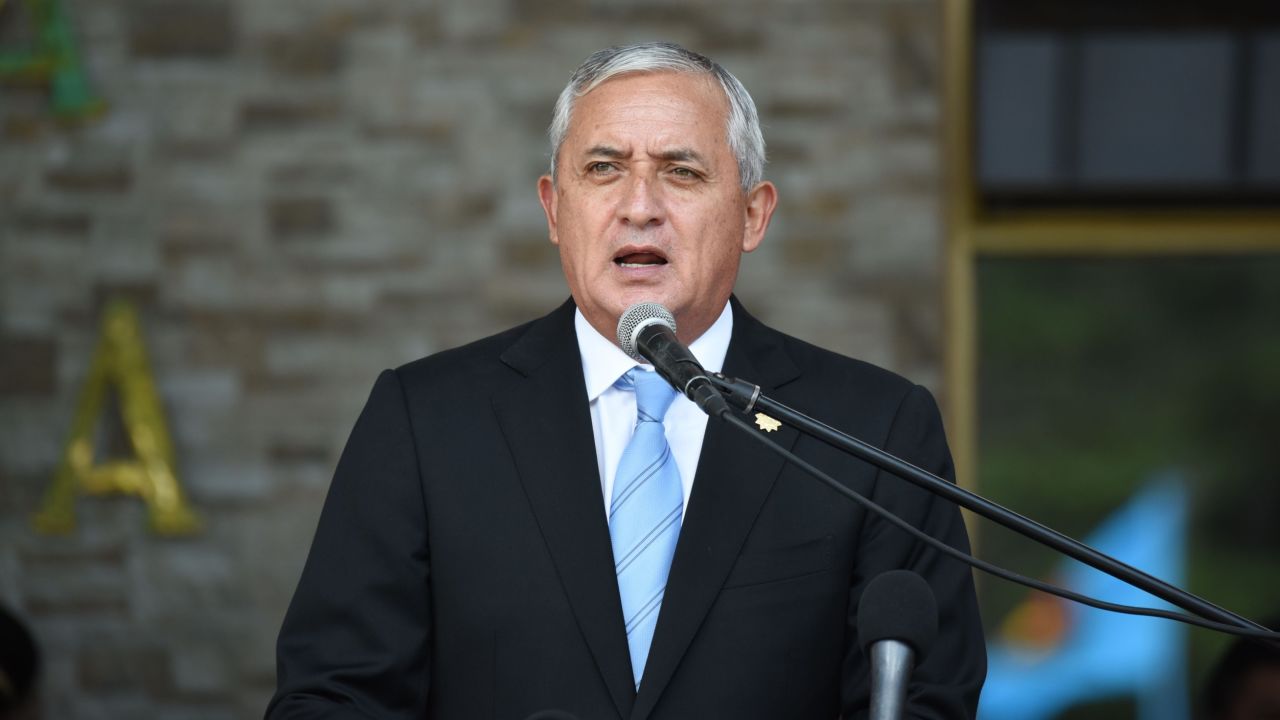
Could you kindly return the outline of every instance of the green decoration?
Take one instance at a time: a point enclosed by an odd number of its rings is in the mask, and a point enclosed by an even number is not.
[[[20,51],[0,52],[0,80],[48,83],[53,111],[58,118],[69,120],[86,120],[102,115],[107,105],[94,94],[84,71],[70,22],[62,0],[27,0],[28,11],[36,25],[36,43],[33,49]]]

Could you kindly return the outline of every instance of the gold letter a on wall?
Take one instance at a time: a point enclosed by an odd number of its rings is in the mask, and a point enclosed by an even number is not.
[[[33,518],[37,530],[51,534],[67,533],[75,528],[75,504],[78,494],[127,494],[139,496],[145,501],[152,530],[163,535],[189,534],[199,530],[200,522],[185,501],[176,473],[174,453],[160,399],[151,373],[136,312],[128,302],[118,300],[109,304],[104,314],[101,333],[73,419],[67,443],[42,509]],[[95,430],[104,408],[108,389],[115,388],[125,432],[134,458],[94,463]]]

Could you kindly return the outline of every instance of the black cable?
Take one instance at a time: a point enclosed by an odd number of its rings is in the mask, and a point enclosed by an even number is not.
[[[996,577],[1088,606],[1103,610],[1124,614],[1162,618],[1230,634],[1280,642],[1280,633],[1240,627],[1166,610],[1113,603],[1100,600],[1021,575],[967,554],[944,543],[916,528],[879,505],[844,485],[790,451],[766,437],[734,413],[725,411],[720,417],[845,497],[944,554]]]

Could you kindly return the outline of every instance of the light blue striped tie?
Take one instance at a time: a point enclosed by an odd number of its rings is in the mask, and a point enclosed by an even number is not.
[[[616,472],[609,514],[610,533],[635,683],[638,689],[647,659],[680,529],[683,495],[679,471],[666,439],[662,421],[675,396],[675,390],[658,374],[636,368],[625,374],[616,384],[618,388],[635,389],[637,404],[637,423],[632,437],[623,453]]]

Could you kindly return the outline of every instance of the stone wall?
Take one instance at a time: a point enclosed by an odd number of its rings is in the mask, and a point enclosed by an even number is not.
[[[534,181],[548,163],[544,132],[554,97],[582,57],[605,44],[667,38],[711,54],[744,80],[760,107],[781,204],[769,239],[745,264],[738,294],[759,317],[795,335],[885,365],[939,390],[941,342],[939,143],[940,0],[845,0],[770,2],[571,0],[66,0],[89,75],[110,109],[97,121],[69,127],[52,120],[44,87],[0,85],[0,601],[31,622],[47,660],[38,714],[45,718],[226,718],[259,716],[274,684],[273,640],[301,566],[337,454],[378,371],[540,315],[568,295],[535,195]],[[107,298],[121,295],[137,301],[177,449],[182,480],[207,529],[191,539],[159,539],[147,533],[143,507],[133,498],[84,499],[74,535],[38,536],[29,525],[59,458]],[[0,48],[29,40],[20,4],[0,5]]]

